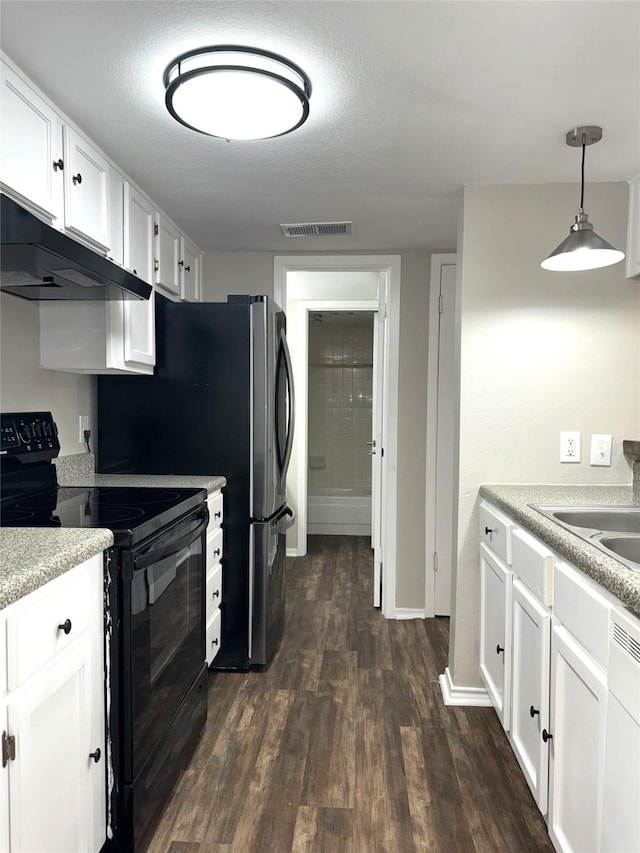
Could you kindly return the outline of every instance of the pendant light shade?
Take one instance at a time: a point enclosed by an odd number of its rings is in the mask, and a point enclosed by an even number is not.
[[[584,170],[586,146],[598,142],[602,137],[602,129],[597,126],[581,126],[569,131],[566,136],[566,144],[572,147],[582,146],[581,192],[580,207],[567,238],[546,258],[541,263],[542,268],[554,271],[579,271],[600,268],[615,264],[624,259],[625,253],[618,250],[594,232],[593,228],[584,209]]]
[[[215,137],[238,140],[262,139],[283,135],[301,126],[309,116],[310,79],[297,65],[274,53],[253,48],[230,45],[223,45],[197,49],[180,55],[169,64],[163,78],[166,92],[165,101],[168,111],[180,123],[193,130]]]

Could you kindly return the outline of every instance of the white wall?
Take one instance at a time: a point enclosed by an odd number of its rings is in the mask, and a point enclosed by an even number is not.
[[[0,408],[3,412],[40,411],[51,411],[58,426],[61,446],[60,456],[84,452],[85,448],[78,440],[78,418],[79,414],[88,415],[93,436],[92,444],[95,448],[96,428],[96,377],[40,369],[39,364],[39,304],[3,292],[0,296]]]
[[[459,305],[461,312],[458,562],[453,584],[454,610],[449,665],[455,686],[479,686],[478,660],[479,609],[478,560],[478,487],[483,482],[544,483],[631,483],[631,467],[622,453],[622,439],[640,435],[640,283],[624,279],[624,265],[580,273],[555,273],[542,270],[538,264],[565,236],[576,212],[579,190],[575,185],[540,185],[532,186],[470,186],[465,188],[458,256]],[[588,184],[586,207],[597,233],[618,247],[626,244],[627,184]],[[612,433],[614,444],[611,468],[589,467],[589,446],[591,433]],[[581,431],[583,447],[581,464],[559,464],[559,432],[567,429]]]
[[[398,465],[399,491],[397,504],[398,524],[396,603],[397,608],[424,609],[425,511],[426,397],[429,277],[431,253],[424,251],[402,252],[382,247],[377,253],[358,253],[380,255],[401,254],[400,352]],[[227,253],[215,252],[205,254],[203,266],[203,291],[205,301],[218,301],[225,298],[228,293],[273,294],[273,253]]]

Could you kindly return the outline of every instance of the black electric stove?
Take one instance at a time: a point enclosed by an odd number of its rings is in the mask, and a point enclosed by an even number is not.
[[[110,683],[105,695],[108,732],[104,746],[109,822],[105,852],[130,853],[144,850],[172,787],[192,756],[206,718],[207,670],[205,659],[205,590],[207,509],[206,490],[190,488],[59,486],[53,461],[61,449],[51,412],[0,414],[0,526],[7,527],[110,528],[115,543],[104,555],[106,653],[110,666]]]

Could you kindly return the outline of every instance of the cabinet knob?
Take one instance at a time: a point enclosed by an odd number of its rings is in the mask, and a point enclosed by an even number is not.
[[[190,265],[189,265],[185,267],[185,271],[190,272]]]
[[[488,528],[486,525],[484,530],[485,534],[485,535],[489,535],[496,531],[494,529]]]
[[[89,754],[89,758],[93,759],[95,763],[99,763],[101,756],[101,751],[99,747],[95,749],[95,751]]]
[[[220,556],[221,552],[221,550],[220,548],[216,548],[213,553],[215,557],[216,556]]]
[[[54,171],[59,171],[57,170],[63,171],[64,165],[64,161],[60,158],[57,160],[53,161],[53,167]]]
[[[534,718],[535,716],[540,714],[540,710],[535,709],[533,705],[531,705],[530,708],[530,714],[531,718]]]
[[[542,738],[545,743],[546,743],[553,738],[553,735],[550,733],[545,729],[543,729],[542,734]]]
[[[218,646],[219,640],[216,638],[214,638],[211,644],[214,646]]]
[[[180,260],[178,263],[178,264],[180,267],[184,267],[184,260]]]
[[[221,511],[218,511],[214,513],[214,517],[217,518],[221,518]]]
[[[58,625],[58,630],[62,630],[67,636],[69,634],[72,628],[72,624],[71,620],[67,618],[64,623]]]
[[[219,597],[220,593],[219,590],[215,590],[212,595],[213,595],[214,598]]]
[[[81,184],[82,182],[82,177],[81,173],[77,173],[79,174],[73,176],[72,179],[74,185]]]
[[[498,644],[496,647],[496,653],[499,654],[504,652],[504,647],[502,647]]]

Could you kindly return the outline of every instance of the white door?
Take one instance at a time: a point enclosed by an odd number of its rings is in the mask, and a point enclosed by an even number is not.
[[[9,792],[11,849],[29,853],[64,853],[88,850],[91,843],[91,813],[90,754],[92,747],[88,730],[86,708],[90,687],[90,644],[79,643],[56,664],[31,681],[29,686],[10,695],[8,706],[9,729],[16,742],[16,758],[9,763]]]
[[[383,446],[384,359],[385,321],[384,310],[374,313],[373,328],[373,380],[371,456],[372,464],[371,541],[374,554],[374,607],[381,607],[383,553],[382,544],[382,500],[383,490],[382,475],[383,469],[382,462]]]
[[[548,830],[555,849],[561,853],[580,853],[599,850],[601,831],[602,783],[604,768],[604,745],[607,690],[605,674],[563,627],[554,627],[552,634],[552,686],[550,727],[546,743],[550,753]]]
[[[451,590],[454,543],[453,524],[455,507],[454,471],[456,425],[455,386],[455,298],[456,264],[443,264],[440,269],[440,277],[438,339],[436,455],[435,510],[435,539],[434,582],[434,605],[435,615],[451,615]]]
[[[73,129],[65,125],[63,129],[64,140],[65,228],[70,231],[89,240],[95,245],[106,252],[110,247],[110,232],[111,228],[109,202],[110,167],[98,151]]]
[[[172,295],[178,297],[180,296],[180,233],[173,223],[161,214],[156,212],[154,226],[156,242],[155,263],[155,284]]]
[[[124,206],[124,255],[125,267],[146,282],[152,285],[153,275],[153,241],[155,212],[152,203],[127,183],[125,187]],[[148,300],[123,299],[124,319],[124,358],[125,364],[155,365],[155,291]]]
[[[491,700],[505,731],[509,731],[510,715],[511,637],[512,585],[513,573],[509,570],[481,544],[480,568],[481,572],[481,608],[480,671]]]
[[[181,298],[185,301],[195,302],[200,300],[200,253],[196,246],[183,237],[180,239],[181,293]]]
[[[2,132],[0,136],[0,179],[2,186],[17,195],[21,201],[29,203],[53,222],[56,227],[62,227],[63,207],[63,172],[62,123],[58,114],[6,65],[2,62],[2,85],[0,103],[2,118]]]
[[[549,608],[542,605],[517,578],[513,583],[511,699],[511,714],[510,739],[516,756],[540,811],[544,815],[547,810],[548,770],[548,749],[541,736],[543,729],[549,729],[549,697],[551,618]]]

